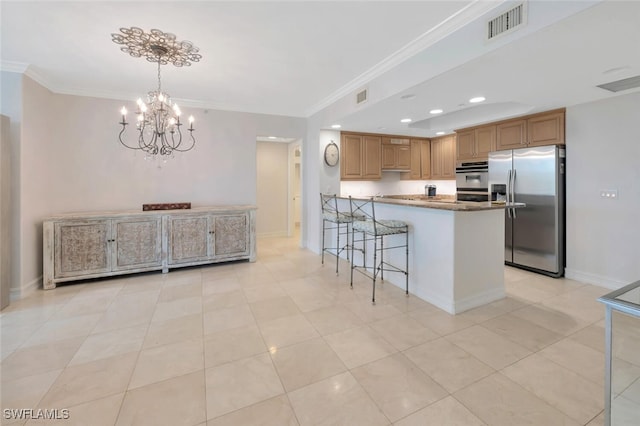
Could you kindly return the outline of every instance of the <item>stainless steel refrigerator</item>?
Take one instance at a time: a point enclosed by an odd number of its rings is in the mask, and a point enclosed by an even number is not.
[[[526,207],[505,209],[505,263],[510,265],[556,277],[564,276],[565,258],[565,147],[553,145],[492,152],[489,156],[489,187],[492,199],[510,202],[524,203]]]

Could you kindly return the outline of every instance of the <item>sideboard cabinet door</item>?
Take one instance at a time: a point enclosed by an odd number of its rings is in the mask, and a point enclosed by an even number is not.
[[[109,248],[110,222],[106,220],[98,220],[94,221],[74,221],[55,223],[55,239],[54,274],[56,278],[60,278],[105,273],[111,271],[111,259]]]
[[[211,257],[210,230],[210,219],[209,215],[202,215],[198,216],[171,216],[168,221],[169,235],[169,245],[168,247],[169,257],[168,261],[169,265],[204,261]]]
[[[215,227],[214,254],[216,258],[225,257],[232,257],[245,255],[249,255],[249,222],[247,214],[236,214],[232,215],[219,215],[215,216]]]
[[[112,244],[115,244],[113,252],[113,270],[127,270],[144,269],[155,266],[162,266],[162,225],[161,216],[147,218],[143,217],[138,218],[118,219],[114,219],[112,223],[113,240]]]

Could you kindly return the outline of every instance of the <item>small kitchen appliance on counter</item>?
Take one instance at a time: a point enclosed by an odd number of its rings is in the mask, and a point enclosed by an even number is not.
[[[436,185],[435,185],[429,184],[431,185],[425,185],[425,195],[429,197],[435,197],[436,195],[436,189],[437,189]]]

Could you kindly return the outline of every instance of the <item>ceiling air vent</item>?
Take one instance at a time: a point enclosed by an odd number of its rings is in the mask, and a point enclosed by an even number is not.
[[[356,93],[356,104],[361,104],[367,101],[368,97],[368,92],[366,88],[365,88]]]
[[[498,36],[514,30],[518,28],[523,24],[526,23],[526,9],[525,7],[526,3],[522,3],[490,20],[487,24],[487,39],[490,40]]]
[[[617,92],[626,90],[640,87],[640,75],[631,77],[596,86],[612,92]]]

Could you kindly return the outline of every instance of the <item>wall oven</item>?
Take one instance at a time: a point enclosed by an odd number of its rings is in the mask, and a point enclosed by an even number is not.
[[[478,202],[489,201],[488,178],[488,161],[481,161],[479,162],[461,162],[457,164],[456,171],[456,197],[458,201],[474,201]]]

